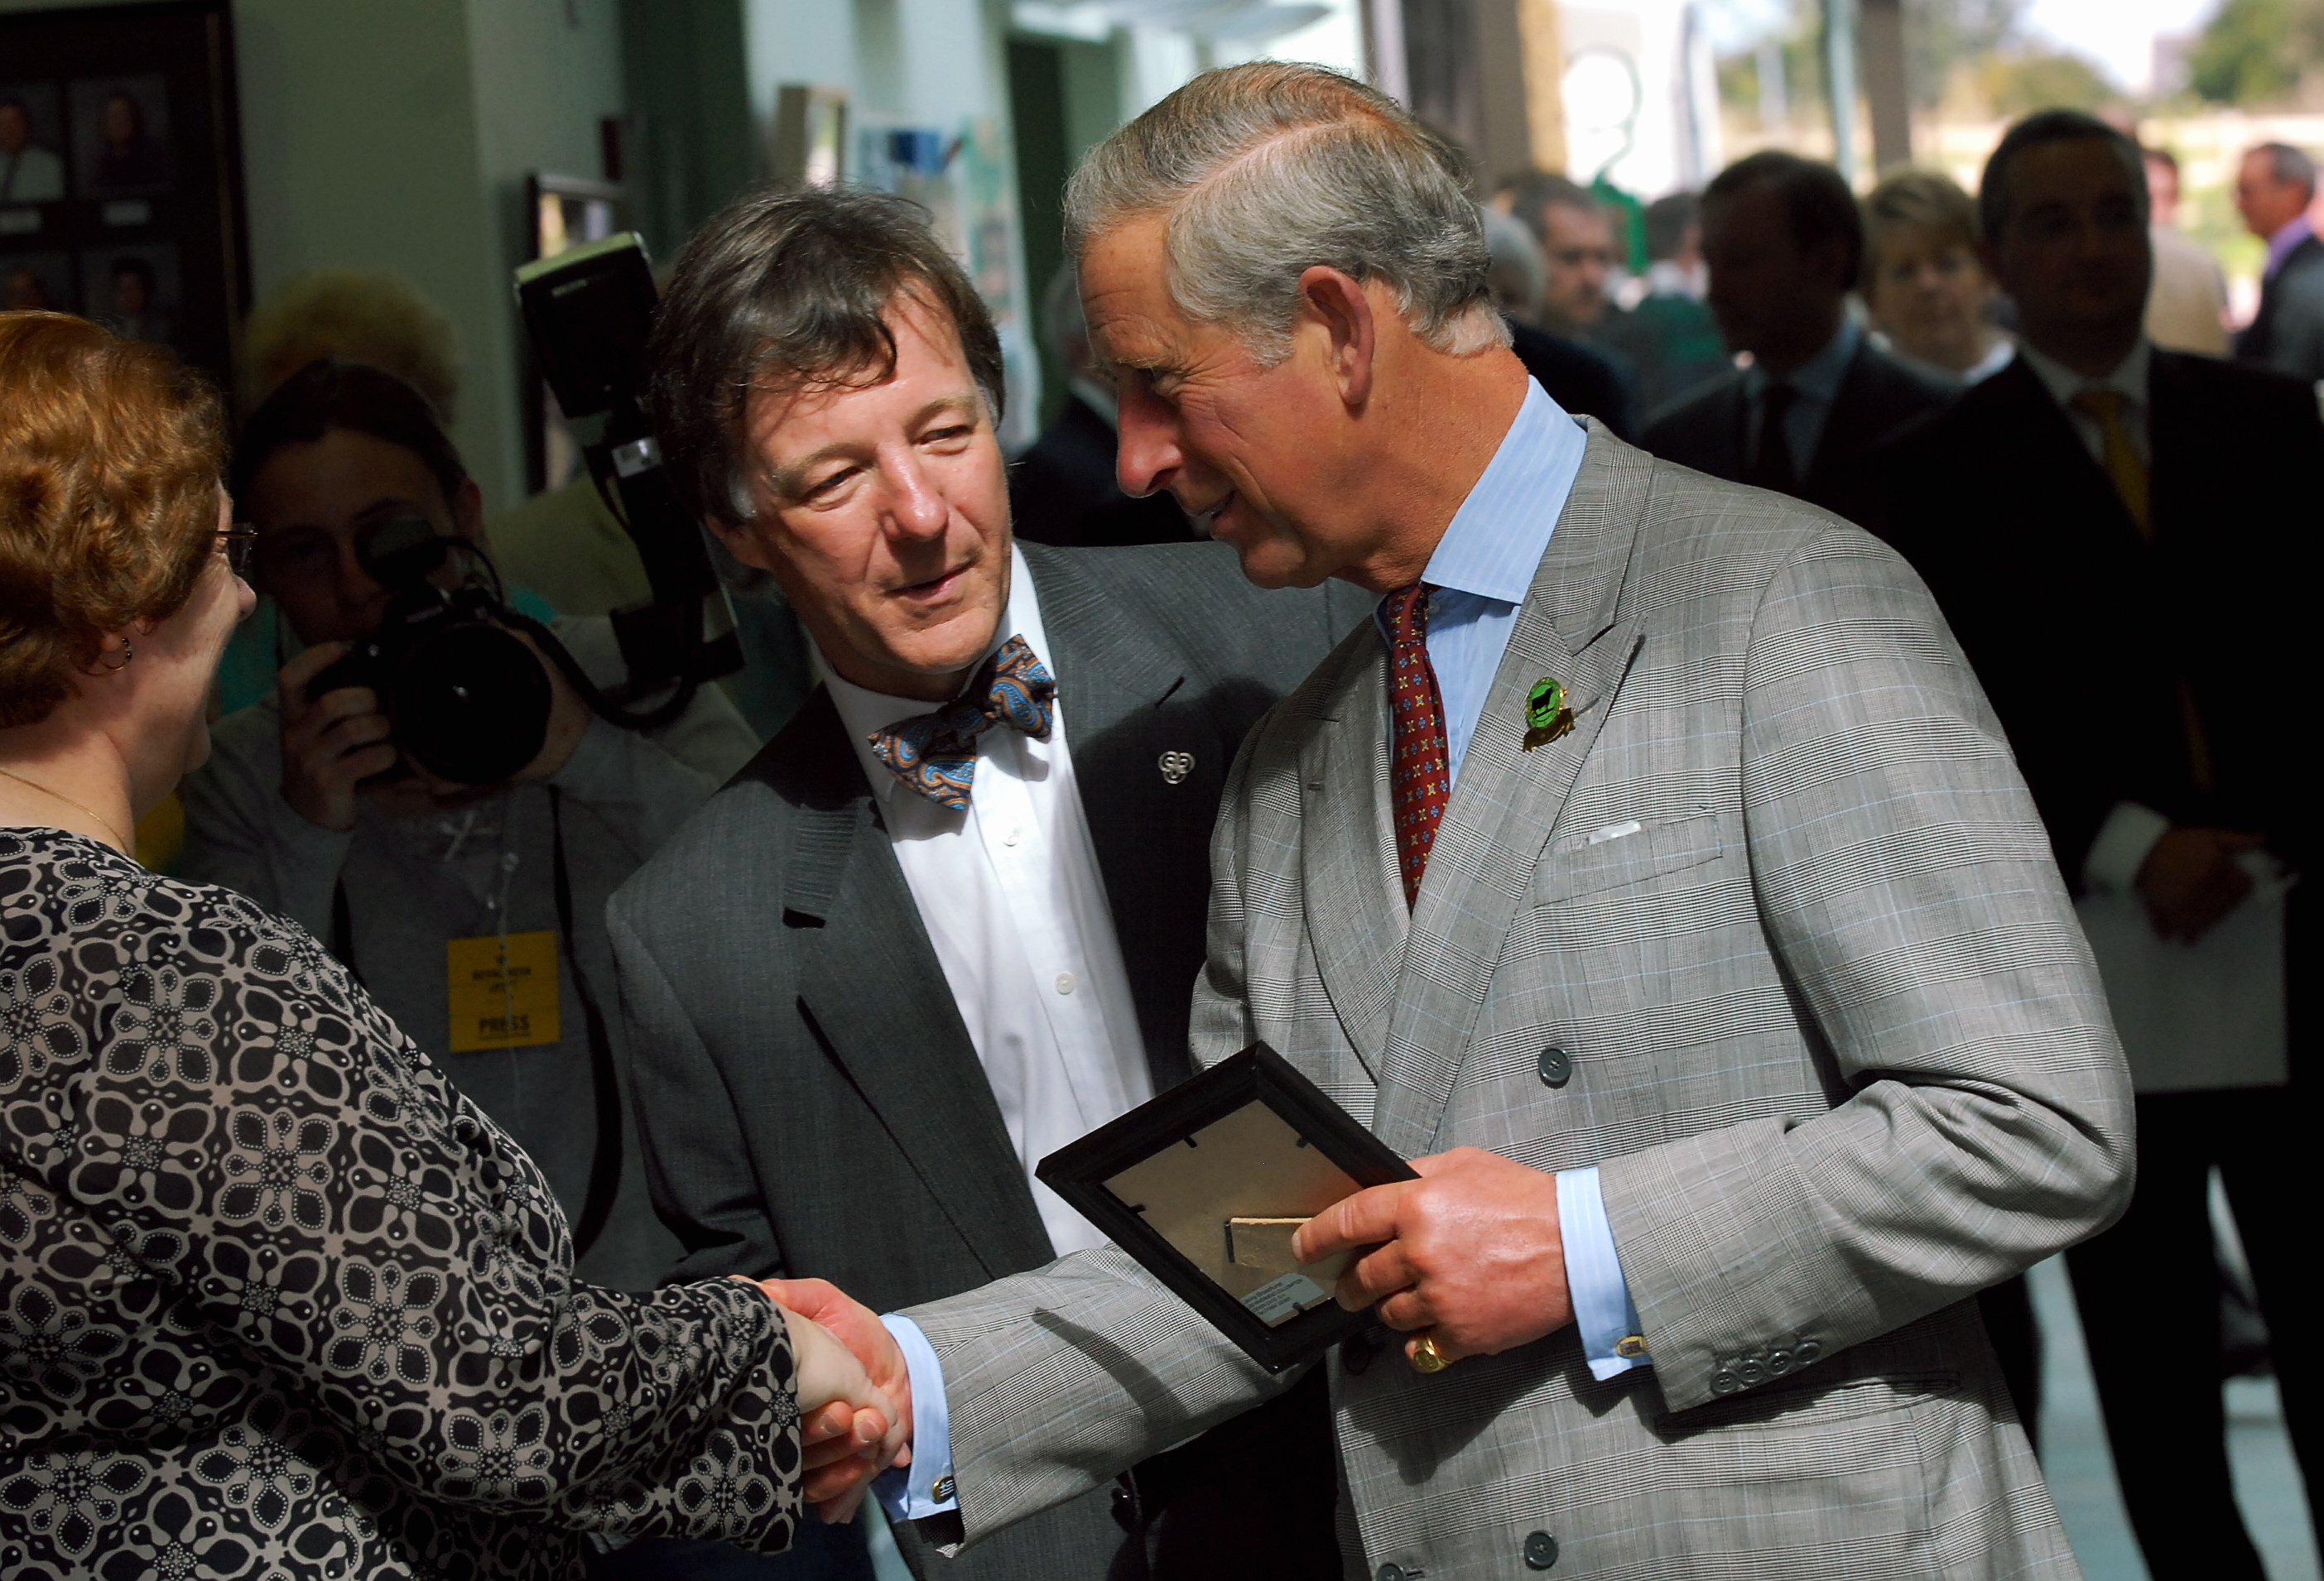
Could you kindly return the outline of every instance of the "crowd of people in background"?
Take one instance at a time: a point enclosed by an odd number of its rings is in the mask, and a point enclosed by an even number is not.
[[[2122,1028],[2139,1086],[2140,1180],[2127,1217],[2069,1259],[2131,1520],[2155,1574],[2260,1575],[2232,1490],[2217,1383],[2223,1287],[2204,1198],[2216,1167],[2235,1206],[2292,1437],[2323,1508],[2313,1291],[2297,1268],[2315,1190],[2301,1166],[2316,1078],[2301,1069],[2312,947],[2284,897],[2306,846],[2296,772],[2315,489],[2324,474],[2324,257],[2311,159],[2271,142],[2241,161],[2235,201],[2267,255],[2256,317],[2233,330],[2219,266],[2176,227],[2177,162],[2089,116],[2049,111],[2013,126],[1973,193],[1932,170],[1889,173],[1859,197],[1828,163],[1766,151],[1633,213],[1612,190],[1537,171],[1500,181],[1480,205],[1494,299],[1525,369],[1557,405],[1670,463],[1801,500],[1887,539],[1925,579],[2006,728],[2111,986],[2160,974],[2190,1002],[2274,997],[2274,1019],[2218,1043],[2219,1084],[2172,1064],[2170,1026]],[[745,765],[811,833],[817,758],[886,700],[827,680],[794,600],[752,570],[748,534],[726,534],[748,665],[657,731],[623,732],[594,717],[554,665],[551,740],[505,782],[478,788],[384,777],[399,759],[377,695],[311,684],[378,623],[388,593],[355,554],[367,525],[409,516],[460,542],[606,686],[622,673],[607,611],[645,593],[635,551],[586,477],[493,518],[449,438],[460,365],[444,315],[393,277],[337,271],[295,281],[251,317],[230,483],[265,605],[227,649],[214,756],[185,783],[180,833],[161,816],[140,832],[148,860],[239,891],[320,941],[423,1048],[456,1047],[446,1009],[448,946],[556,934],[554,1037],[447,1056],[461,1094],[506,1128],[581,1233],[563,1272],[637,1291],[671,1274],[759,1271],[710,1251],[710,1224],[748,1240],[730,1204],[772,1171],[753,1137],[662,1123],[662,1183],[691,1213],[684,1245],[650,1201],[630,1093],[637,1006],[670,1038],[705,1043],[698,1098],[717,1089],[718,1036],[640,993],[620,1015],[615,958],[651,978],[659,933],[684,937],[734,882],[715,841],[607,918],[607,900]],[[1083,585],[1059,548],[1196,543],[1205,528],[1168,493],[1128,494],[1116,470],[1117,394],[1090,340],[1072,267],[1046,285],[1039,325],[1067,385],[1045,428],[1007,475],[1007,511],[1052,639],[1070,648],[1084,622],[1141,630],[1139,566]],[[1129,1018],[1124,1047],[1185,1042],[1142,974],[1158,959],[1178,988],[1199,962],[1204,826],[1117,850],[1096,813],[1073,884],[1139,884],[1176,908],[1159,920],[1114,913],[1130,956],[1009,961],[1024,983],[1081,980],[1093,1014]],[[849,942],[830,885],[733,901],[735,1006],[762,975],[886,970],[879,941]],[[1243,726],[1323,657],[1348,607],[1273,594],[1250,660],[1268,682],[1187,740],[1198,788],[1223,774]],[[1056,1224],[1019,1213],[1004,1254],[932,1240],[927,1277],[899,1277],[890,1304],[920,1301],[1069,1248]],[[2038,1346],[2021,1280],[1981,1301],[2023,1423],[2039,1420]],[[840,1025],[750,1053],[797,1090],[844,1080],[854,1032]],[[1119,683],[1125,691],[1222,663],[1157,621]],[[1019,1533],[1028,1554],[1090,1551],[1112,1518],[1097,1503]],[[1265,1436],[1222,1454],[1310,1456],[1322,1406],[1289,1396]],[[790,1246],[828,1247],[820,1273],[872,1227],[821,1208],[784,1220]],[[1170,593],[1256,622],[1231,564]],[[912,887],[879,904],[930,915],[937,992],[963,977],[909,860]],[[862,1575],[861,1537],[800,1530],[827,1575]],[[778,1376],[792,1363],[755,1311],[747,1365]],[[0,150],[20,186],[40,176],[2,106]],[[122,334],[135,337],[146,301],[130,277],[115,287]],[[1180,1062],[1121,1076],[1140,1095],[1184,1074]],[[1329,1467],[1303,1516],[1329,1526]]]

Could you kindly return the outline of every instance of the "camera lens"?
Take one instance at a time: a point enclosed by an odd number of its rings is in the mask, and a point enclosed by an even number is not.
[[[384,698],[399,749],[426,770],[454,784],[487,785],[508,778],[537,757],[545,740],[552,700],[549,681],[533,651],[508,631],[490,625],[462,623],[431,633],[416,642],[392,671]]]

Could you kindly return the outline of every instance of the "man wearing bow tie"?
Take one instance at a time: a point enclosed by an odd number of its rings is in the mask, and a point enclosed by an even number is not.
[[[911,206],[875,194],[812,190],[748,198],[709,223],[682,258],[659,321],[652,403],[671,469],[736,558],[776,578],[814,642],[825,684],[778,737],[614,898],[609,915],[635,1053],[642,1139],[657,1203],[689,1251],[676,1275],[825,1276],[890,1310],[1040,1265],[1104,1238],[1031,1174],[1042,1157],[1187,1075],[1187,1007],[1203,957],[1208,841],[1229,766],[1244,731],[1364,614],[1361,595],[1259,592],[1222,545],[1068,550],[1011,544],[1004,465],[993,435],[1003,391],[997,337],[975,291]],[[974,1575],[1071,1577],[1212,1571],[1213,1542],[1248,1556],[1284,1544],[1277,1575],[1332,1574],[1333,1469],[1319,1386],[1013,1530],[966,1562]],[[949,1502],[948,1490],[906,1485],[899,1507],[917,1518]]]

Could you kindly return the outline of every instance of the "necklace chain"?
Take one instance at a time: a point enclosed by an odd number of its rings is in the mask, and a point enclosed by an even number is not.
[[[76,809],[90,817],[116,841],[117,848],[126,854],[134,853],[134,841],[124,838],[108,819],[84,803],[0,765],[0,775],[27,786]]]

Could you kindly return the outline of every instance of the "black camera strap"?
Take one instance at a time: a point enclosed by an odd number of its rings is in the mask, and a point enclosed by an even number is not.
[[[553,785],[547,786],[552,820],[554,899],[562,948],[583,1012],[588,1043],[597,1133],[582,1210],[574,1232],[576,1260],[591,1249],[609,1221],[618,1190],[622,1160],[622,1095],[606,1024],[579,960],[561,815],[561,791]]]

